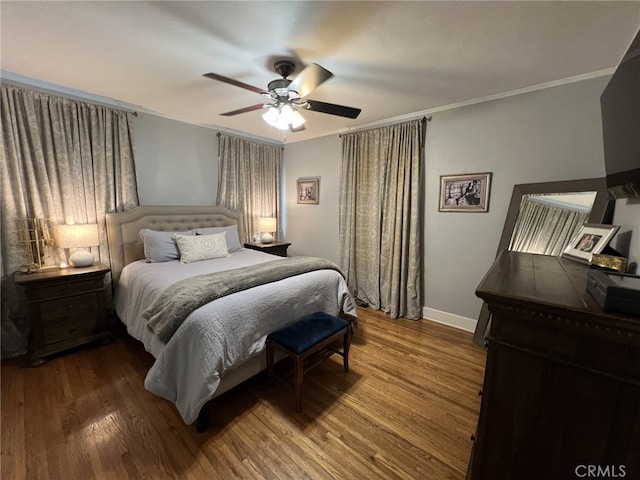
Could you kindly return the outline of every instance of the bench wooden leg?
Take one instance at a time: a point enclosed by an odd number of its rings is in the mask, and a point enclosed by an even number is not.
[[[302,358],[296,357],[294,361],[295,364],[294,369],[295,369],[294,373],[295,377],[294,382],[295,387],[296,405],[296,412],[301,412],[301,388],[303,379],[304,367],[304,362]]]
[[[345,333],[343,337],[343,357],[344,371],[349,373],[349,366],[348,359],[351,340],[351,329],[347,328]]]
[[[274,347],[271,341],[267,340],[266,345],[267,364],[268,370],[268,385],[272,385],[274,378]]]

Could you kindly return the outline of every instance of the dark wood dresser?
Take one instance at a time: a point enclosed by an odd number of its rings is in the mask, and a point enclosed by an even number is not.
[[[28,274],[15,273],[15,283],[24,285],[29,306],[29,313],[31,324],[31,334],[29,342],[29,354],[31,366],[37,366],[43,363],[46,356],[97,340],[108,341],[111,335],[107,328],[104,277],[111,270],[103,264],[96,264],[91,266],[79,268],[50,269]]]
[[[617,478],[640,479],[640,318],[604,312],[587,290],[587,265],[556,257],[502,251],[475,293],[487,302],[492,315],[487,350],[487,359],[479,419],[467,478],[474,480],[568,480],[582,478]]]

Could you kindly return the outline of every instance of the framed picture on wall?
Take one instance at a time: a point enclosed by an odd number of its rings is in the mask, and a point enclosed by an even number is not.
[[[319,177],[313,177],[311,178],[301,178],[297,179],[297,204],[319,204]]]
[[[440,191],[439,212],[488,212],[489,206],[489,198],[492,173],[478,173],[474,174],[440,176]]]
[[[601,253],[613,237],[619,228],[617,225],[591,224],[587,223],[582,226],[578,232],[572,239],[565,250],[562,254],[563,257],[578,261],[584,263],[590,263],[593,254]]]

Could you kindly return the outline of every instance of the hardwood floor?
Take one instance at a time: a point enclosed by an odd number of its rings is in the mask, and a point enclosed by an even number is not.
[[[475,430],[480,404],[478,393],[482,383],[485,353],[471,342],[471,334],[427,321],[391,320],[380,313],[361,309],[350,355],[350,373],[344,374],[340,356],[334,356],[307,374],[303,386],[303,411],[296,414],[293,390],[281,384],[268,387],[263,373],[217,399],[211,407],[211,427],[203,434],[184,424],[172,404],[144,390],[144,377],[153,360],[140,344],[123,333],[110,344],[83,348],[52,359],[40,368],[24,368],[15,360],[2,363],[1,408],[1,471],[3,479],[289,479],[464,479],[471,446],[470,436]]]

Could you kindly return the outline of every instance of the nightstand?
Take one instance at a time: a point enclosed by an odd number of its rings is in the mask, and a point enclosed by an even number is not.
[[[276,255],[283,257],[287,257],[287,249],[292,243],[280,242],[273,242],[271,243],[245,243],[244,246],[246,248],[260,251],[271,254]]]
[[[29,358],[32,366],[38,366],[45,362],[44,357],[87,343],[100,340],[106,342],[112,337],[107,328],[104,277],[111,270],[103,264],[96,264],[88,267],[56,269],[48,269],[29,274],[16,272],[14,279],[16,283],[24,286],[28,302],[31,325],[31,333],[29,343]]]

